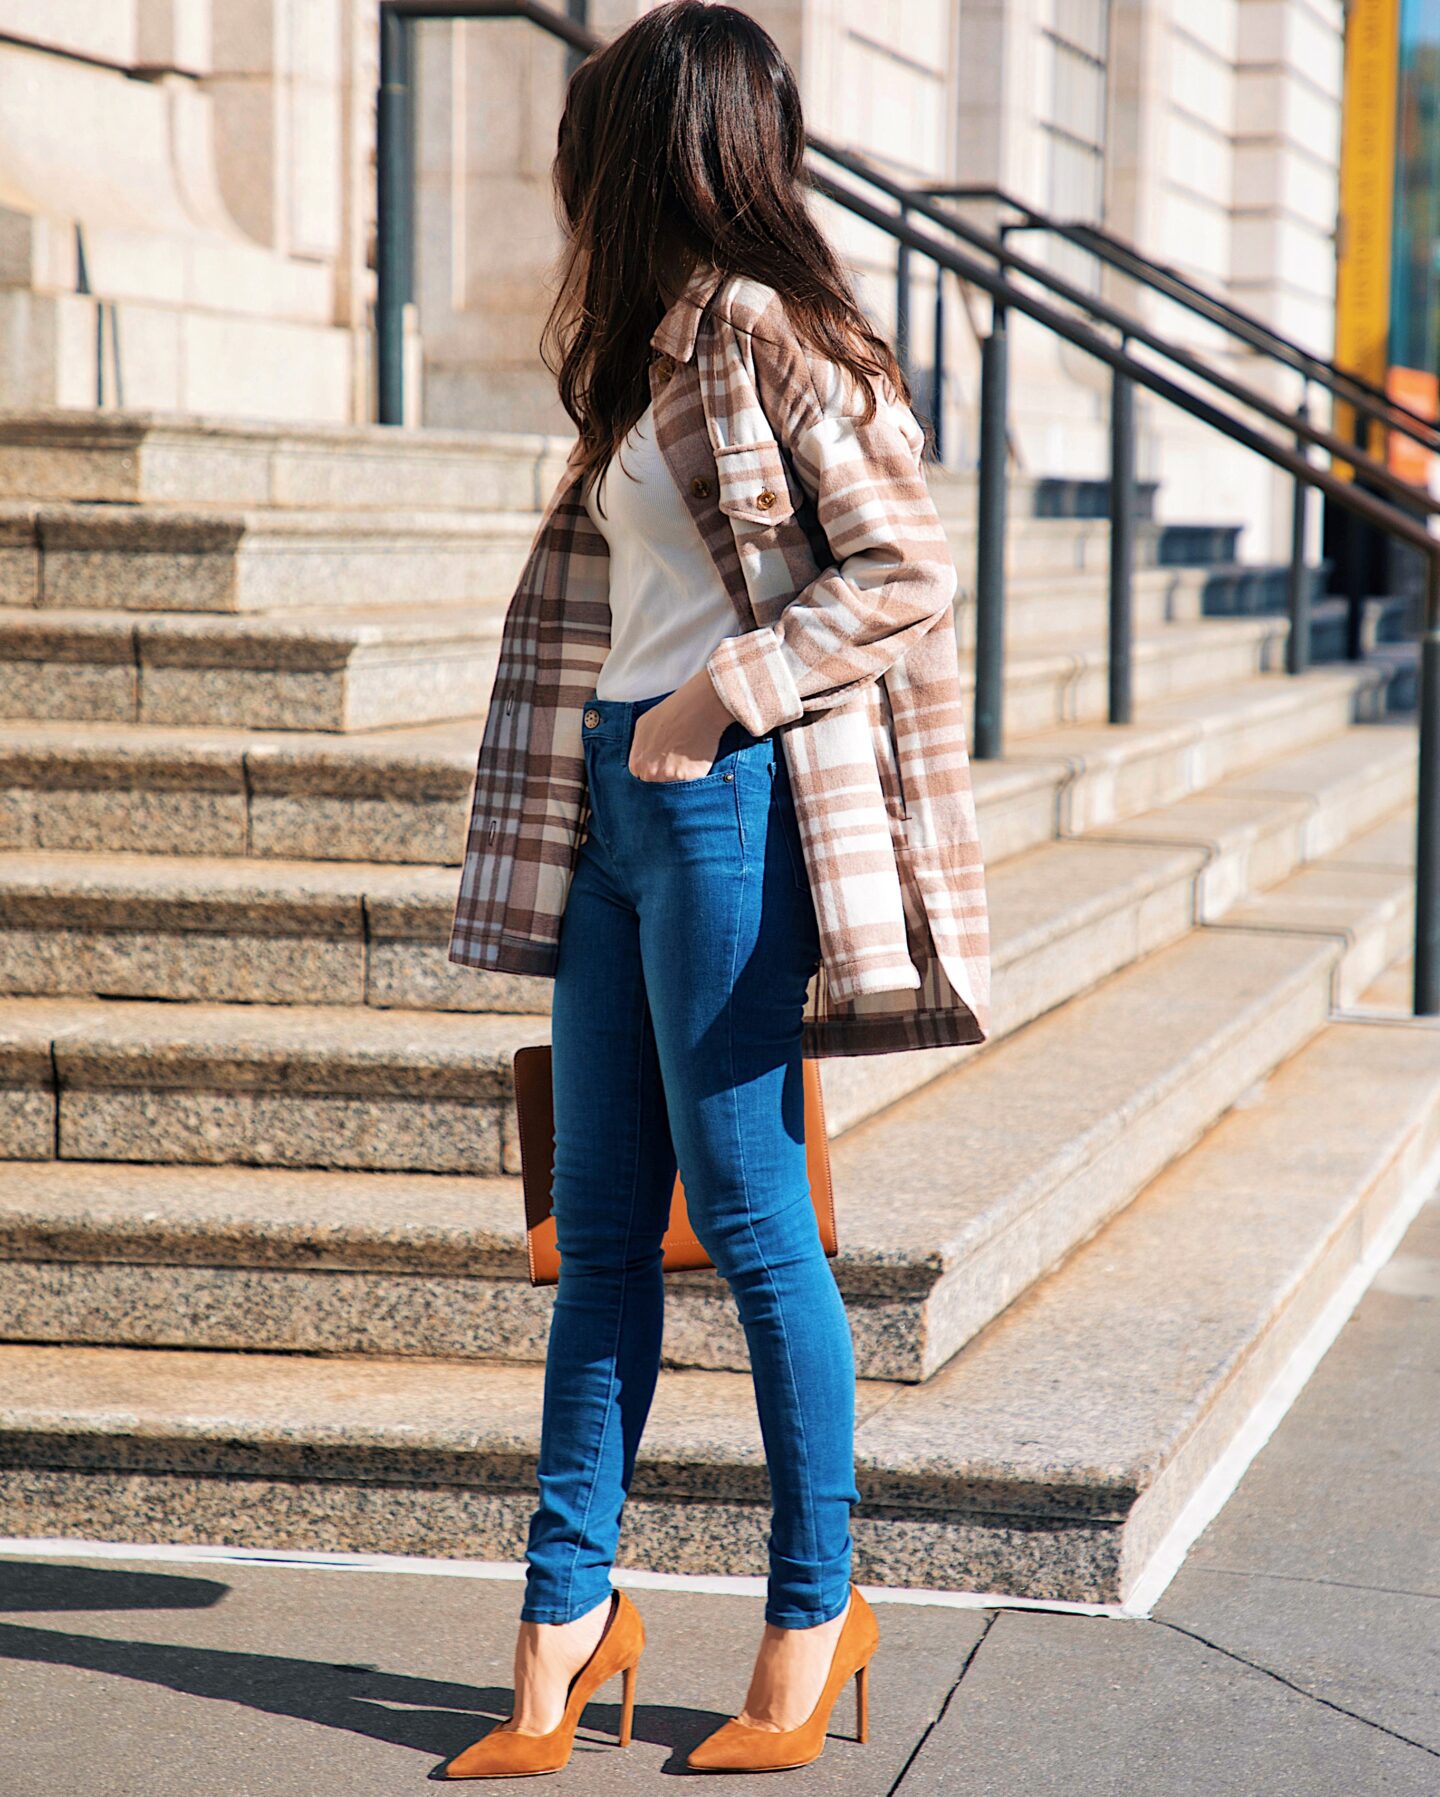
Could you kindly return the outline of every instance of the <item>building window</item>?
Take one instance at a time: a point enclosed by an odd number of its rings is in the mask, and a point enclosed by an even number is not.
[[[1110,0],[1053,0],[1053,21],[1043,29],[1051,71],[1049,112],[1045,122],[1048,151],[1047,209],[1062,222],[1103,223],[1107,119]],[[1068,245],[1056,244],[1051,265],[1071,279],[1093,287],[1098,271],[1094,259]]]

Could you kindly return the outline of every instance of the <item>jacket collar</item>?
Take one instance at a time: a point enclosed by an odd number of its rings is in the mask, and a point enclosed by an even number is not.
[[[688,362],[693,355],[703,309],[723,279],[723,271],[711,263],[702,263],[692,273],[684,289],[666,311],[650,339],[650,346],[678,362]]]

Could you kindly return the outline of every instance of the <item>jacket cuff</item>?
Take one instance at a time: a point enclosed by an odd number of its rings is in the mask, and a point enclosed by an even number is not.
[[[767,626],[722,639],[704,663],[712,683],[723,704],[751,735],[760,736],[803,715],[804,707],[783,646],[774,629]]]

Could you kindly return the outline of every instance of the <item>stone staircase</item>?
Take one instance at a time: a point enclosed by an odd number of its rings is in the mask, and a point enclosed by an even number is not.
[[[445,958],[467,803],[505,598],[565,449],[552,439],[280,428],[58,413],[6,419],[0,473],[0,1263],[0,1533],[519,1558],[530,1507],[550,1292],[528,1286],[509,1078],[513,1049],[548,1036],[549,981],[460,970]],[[824,1062],[845,1295],[859,1359],[857,1576],[1082,1602],[1127,1600],[1203,1498],[1311,1332],[1343,1304],[1440,1149],[1440,1028],[1405,1017],[1417,744],[1368,667],[1282,675],[1284,619],[1201,616],[1208,565],[1162,563],[1159,531],[1141,533],[1133,727],[1105,725],[1105,526],[1047,514],[1038,483],[1013,500],[1005,761],[974,765],[995,940],[994,1036],[980,1048]],[[624,1560],[676,1571],[763,1572],[769,1495],[742,1340],[724,1284],[703,1271],[671,1278],[663,1374],[626,1519]],[[962,576],[957,622],[972,642],[973,486],[933,476]]]

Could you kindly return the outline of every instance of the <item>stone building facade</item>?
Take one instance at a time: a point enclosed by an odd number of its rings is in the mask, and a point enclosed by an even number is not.
[[[4,0],[0,7],[0,366],[7,405],[109,406],[296,420],[346,421],[367,416],[376,39],[373,7],[353,0]]]
[[[363,420],[373,415],[374,104],[378,44],[375,0],[0,0],[0,363],[7,405],[116,406],[276,419]],[[1343,21],[1339,0],[828,0],[752,0],[797,71],[812,129],[919,183],[994,184],[1065,218],[1091,218],[1257,312],[1323,354],[1332,349]],[[548,168],[571,53],[526,22],[433,20],[418,27],[414,420],[445,427],[566,430],[536,346],[557,239]],[[1021,324],[1016,334],[1012,424],[1018,461],[1031,473],[1094,474],[1104,470],[1109,381],[1104,369]],[[1172,412],[1142,407],[1142,474],[1161,480],[1161,505],[1177,516],[1244,518],[1246,553],[1278,555],[1289,523],[1287,490]],[[950,286],[946,309],[945,445],[954,466],[974,458],[981,301]],[[857,271],[865,304],[883,325],[894,321],[894,248],[883,235],[820,199],[815,205]],[[916,260],[911,317],[917,393],[931,398],[933,272]],[[1186,319],[1113,286],[1111,295],[1209,354],[1228,353]],[[608,36],[633,16],[643,0],[590,0],[590,24]],[[1025,246],[1085,281],[1097,278],[1073,253],[1026,238]]]

